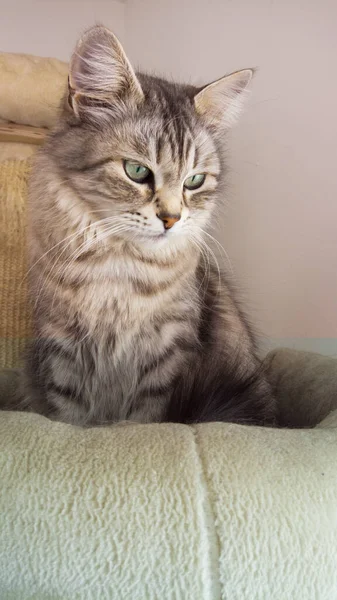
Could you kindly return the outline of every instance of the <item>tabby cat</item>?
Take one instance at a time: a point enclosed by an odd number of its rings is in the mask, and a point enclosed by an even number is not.
[[[58,124],[37,156],[30,185],[29,200],[30,282],[35,338],[28,361],[25,400],[26,407],[55,419],[79,425],[99,425],[124,420],[139,422],[174,421],[187,423],[218,420],[246,423],[272,424],[275,414],[275,403],[258,361],[253,333],[235,299],[228,281],[218,271],[206,250],[207,226],[223,200],[225,168],[222,139],[240,112],[253,70],[238,71],[202,88],[172,83],[156,77],[135,73],[115,35],[102,26],[95,26],[85,33],[78,43],[70,63],[68,87],[60,112]]]

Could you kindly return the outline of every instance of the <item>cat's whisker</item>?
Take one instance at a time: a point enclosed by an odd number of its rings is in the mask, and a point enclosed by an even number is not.
[[[198,293],[203,286],[206,277],[207,275],[207,281],[205,286],[204,295],[205,297],[208,281],[209,283],[210,273],[210,260],[208,255],[204,248],[200,245],[200,241],[198,237],[192,234],[190,238],[192,242],[197,248],[202,257],[205,262],[205,270],[201,283],[199,284],[198,291]]]
[[[86,230],[93,226],[92,222],[91,224],[72,234],[64,238],[59,242],[53,246],[50,250],[43,254],[32,266],[27,273],[25,277],[27,277],[30,271],[37,266],[40,261],[44,258],[53,250],[66,241],[69,240],[68,242],[54,258],[54,260],[51,266],[48,261],[38,280],[41,281],[49,267],[49,275],[46,276],[45,283],[47,283],[50,279],[53,268],[59,259],[62,255],[73,242],[79,237],[84,234]],[[39,300],[42,289],[42,286],[40,286],[37,296],[35,300],[34,306],[35,308]],[[102,222],[106,219],[103,219],[99,222]]]
[[[218,272],[218,293],[220,292],[221,288],[221,273],[219,265],[216,256],[212,250],[208,245],[204,239],[200,236],[198,240],[203,246],[207,252],[211,255],[211,257],[213,260]]]
[[[66,273],[75,263],[83,254],[90,252],[96,243],[104,242],[104,240],[114,234],[123,232],[128,231],[128,228],[123,225],[123,226],[112,227],[107,224],[104,230],[102,230],[103,235],[96,239],[84,241],[77,250],[69,257],[67,261],[60,266],[60,272],[58,278],[56,282],[56,287],[55,292],[53,297],[52,306],[53,306],[55,300],[55,296],[60,284]]]
[[[49,254],[56,248],[62,244],[66,241],[70,239],[71,240],[81,235],[88,229],[91,227],[93,227],[94,223],[90,223],[89,225],[74,233],[69,235],[62,239],[50,248],[44,253],[40,256],[38,260],[36,260],[30,268],[29,268],[20,284],[20,286],[22,285],[28,276],[31,271],[38,265],[41,260]],[[106,219],[102,219],[102,220],[96,222],[95,225],[97,225],[104,221]]]
[[[229,266],[232,275],[234,273],[232,264],[231,262],[228,254],[224,248],[217,239],[203,229],[199,226],[195,225],[198,229],[202,231],[202,233],[210,238],[219,248],[224,254]]]
[[[50,249],[50,251],[54,249],[59,245],[67,240],[69,240],[65,246],[56,256],[54,261],[50,267],[48,263],[38,279],[40,280],[43,278],[49,266],[49,275],[46,276],[45,283],[46,283],[50,280],[53,269],[64,253],[75,240],[82,235],[91,227],[95,226],[100,225],[100,227],[104,226],[106,222],[111,220],[113,218],[109,217],[108,218],[102,219],[94,224],[89,224],[91,225],[85,227],[71,235],[66,237],[57,244]],[[35,308],[40,297],[41,291],[41,286],[35,300],[34,306]],[[39,263],[41,259],[45,257],[49,252],[47,252],[41,256],[39,260],[32,266],[30,270]],[[26,276],[27,277],[29,271]]]
[[[106,238],[115,233],[120,233],[121,231],[128,230],[124,223],[116,226],[112,227],[110,223],[105,223],[101,228],[100,235],[91,239],[85,241],[71,254],[66,263],[63,263],[63,267],[70,261],[74,262],[82,255],[90,251],[94,244],[103,242]]]
[[[87,240],[80,245],[70,256],[65,262],[61,264],[57,279],[55,284],[56,286],[53,298],[51,305],[53,307],[55,300],[56,294],[61,282],[64,277],[66,273],[76,261],[82,255],[90,251],[95,244],[103,241],[112,234],[122,232],[128,229],[124,226],[117,226],[114,228],[107,224],[104,226],[108,229],[102,231],[103,235],[98,238],[90,240]]]
[[[102,220],[102,225],[100,225],[100,230],[98,235],[95,235],[91,238],[83,241],[73,252],[70,257],[71,259],[75,254],[77,259],[81,254],[87,253],[91,247],[94,243],[98,243],[103,242],[106,236],[102,235],[108,230],[112,233],[122,228],[122,229],[126,227],[125,224],[118,224],[112,227],[111,223],[114,219],[109,217],[109,218]],[[62,253],[58,255],[57,259],[59,259]]]

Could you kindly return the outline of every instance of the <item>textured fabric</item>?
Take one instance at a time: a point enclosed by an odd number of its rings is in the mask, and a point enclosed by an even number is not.
[[[0,142],[0,163],[10,159],[24,160],[32,156],[36,151],[38,146],[34,144],[7,142]]]
[[[214,424],[199,427],[200,454],[204,459],[206,479],[209,483],[209,499],[213,510],[215,526],[219,543],[219,576],[221,591],[221,598],[233,600],[290,600],[337,599],[337,415],[334,416],[334,430],[275,430]]]
[[[0,305],[0,368],[17,365],[29,333],[29,318],[27,304],[26,255],[26,240],[25,236],[26,220],[26,212],[25,207],[27,180],[30,165],[25,161],[7,161],[0,164],[0,280],[1,284]]]
[[[81,600],[111,599],[116,600],[228,600],[313,600],[337,600],[337,418],[330,428],[318,430],[277,430],[220,424],[201,425],[194,428],[181,425],[128,425],[105,428],[84,429],[52,422],[40,416],[20,413],[0,413],[0,600]]]
[[[68,68],[67,64],[56,59],[39,57],[23,54],[0,53],[0,119],[28,125],[51,128],[55,123],[59,104],[66,87]]]

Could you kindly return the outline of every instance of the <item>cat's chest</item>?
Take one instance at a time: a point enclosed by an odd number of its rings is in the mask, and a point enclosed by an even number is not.
[[[107,357],[115,363],[133,364],[146,364],[165,352],[178,340],[186,340],[194,337],[199,317],[199,305],[196,298],[180,286],[171,286],[159,293],[149,293],[148,289],[135,289],[133,285],[128,286],[119,282],[108,281],[103,284],[86,287],[82,294],[77,296],[77,305],[84,336],[90,338],[99,349],[102,357]]]
[[[104,336],[107,331],[113,331],[117,334],[132,331],[136,332],[142,329],[145,323],[155,320],[174,305],[174,294],[169,290],[164,294],[151,293],[147,288],[137,287],[131,283],[127,284],[109,280],[87,285],[77,292],[75,300],[72,307],[80,317],[86,329],[93,334]],[[183,305],[180,310],[183,311]]]
[[[113,330],[117,333],[124,333],[130,330],[136,331],[142,329],[145,322],[153,322],[159,320],[165,315],[176,315],[178,319],[194,308],[197,301],[193,275],[179,273],[178,270],[159,272],[158,268],[149,269],[142,273],[135,269],[133,264],[132,270],[122,269],[110,276],[88,277],[75,291],[69,299],[69,308],[77,313],[89,332],[103,335],[108,330]]]
[[[147,309],[134,298],[125,298],[115,295],[113,303],[106,299],[106,313],[93,333],[83,340],[85,354],[95,363],[94,380],[90,382],[95,385],[99,382],[100,395],[105,390],[114,390],[115,408],[119,410],[119,415],[126,414],[131,400],[140,389],[153,389],[161,385],[168,385],[174,376],[180,371],[187,355],[193,348],[197,348],[197,328],[191,317],[191,305],[189,313],[186,306],[171,306],[161,307],[161,311],[154,312]]]

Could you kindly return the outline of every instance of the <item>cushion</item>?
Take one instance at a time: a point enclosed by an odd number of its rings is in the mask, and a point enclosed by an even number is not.
[[[116,600],[189,599],[288,600],[337,599],[337,413],[327,428],[307,430],[281,430],[225,424],[208,424],[192,427],[170,424],[130,425],[85,429],[50,421],[38,415],[0,412],[0,479],[2,483],[0,498],[0,596],[2,600],[93,599],[107,598]]]
[[[45,58],[22,54],[0,53],[0,82],[1,87],[0,102],[0,119],[7,121],[39,127],[51,127],[56,123],[57,110],[62,96],[66,87],[68,71],[68,64],[53,58]]]

